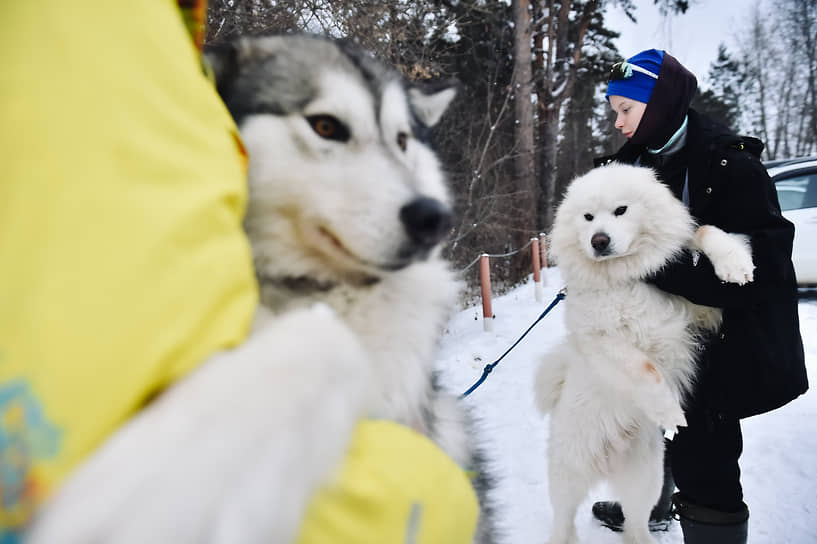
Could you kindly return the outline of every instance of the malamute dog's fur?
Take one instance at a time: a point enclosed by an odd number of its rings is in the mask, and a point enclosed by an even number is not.
[[[752,280],[753,267],[750,246],[743,236],[728,234],[710,225],[696,228],[684,205],[646,168],[615,164],[596,169],[572,182],[557,212],[551,237],[551,249],[567,286],[565,315],[568,338],[547,355],[538,372],[534,391],[542,413],[551,413],[548,453],[550,496],[555,515],[550,544],[576,542],[574,519],[577,508],[592,486],[604,478],[608,479],[625,514],[624,541],[640,544],[653,542],[648,530],[648,516],[661,491],[663,446],[659,427],[671,431],[685,423],[681,401],[693,384],[695,369],[695,345],[700,336],[718,328],[721,312],[714,308],[698,306],[681,297],[665,293],[644,280],[691,245],[707,255],[721,280],[743,284]]]
[[[251,242],[264,305],[278,313],[320,302],[327,303],[358,338],[369,355],[373,378],[365,402],[359,402],[352,391],[347,392],[350,417],[371,416],[395,420],[427,434],[462,466],[481,469],[475,481],[484,506],[477,541],[492,541],[484,490],[488,482],[468,432],[470,426],[455,397],[440,390],[433,382],[432,369],[438,338],[454,306],[460,285],[439,253],[439,244],[451,228],[451,200],[442,169],[428,142],[429,129],[437,123],[457,90],[450,84],[431,90],[409,85],[399,74],[353,44],[302,35],[247,38],[211,52],[220,94],[237,121],[249,156],[250,200],[245,226]]]
[[[216,357],[159,398],[121,431],[68,482],[34,530],[35,542],[166,542],[283,543],[293,541],[309,498],[340,462],[356,421],[365,417],[387,418],[412,427],[432,438],[462,467],[473,467],[479,461],[458,399],[439,390],[432,377],[437,341],[455,303],[460,285],[438,251],[451,226],[451,204],[442,169],[428,142],[428,130],[439,120],[456,91],[451,84],[430,90],[409,85],[394,71],[352,45],[312,36],[244,37],[209,51],[218,89],[238,125],[248,153],[250,195],[245,225],[252,247],[263,304],[253,333],[242,347]],[[484,506],[476,540],[489,543],[493,531]],[[482,474],[475,484],[483,498],[487,479]]]

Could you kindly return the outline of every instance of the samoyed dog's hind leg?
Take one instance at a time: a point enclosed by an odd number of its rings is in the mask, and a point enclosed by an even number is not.
[[[624,542],[636,544],[652,544],[654,541],[648,530],[649,515],[660,494],[663,482],[663,441],[661,435],[649,426],[636,430],[642,437],[632,441],[632,449],[625,455],[618,456],[616,468],[610,472],[608,481],[614,494],[619,500],[625,520],[623,538]]]
[[[647,527],[649,512],[660,493],[663,473],[661,436],[656,426],[673,429],[686,423],[680,401],[658,369],[641,350],[625,344],[619,344],[601,339],[593,346],[568,342],[557,347],[541,364],[537,377],[537,398],[541,412],[550,414],[550,442],[548,446],[548,463],[550,498],[554,514],[551,544],[576,542],[574,520],[578,507],[593,485],[607,477],[620,498],[626,514],[625,541],[635,544],[652,543]]]
[[[550,539],[547,544],[577,544],[578,538],[574,521],[579,506],[595,482],[588,481],[586,471],[574,470],[570,467],[562,464],[557,457],[552,457],[549,462],[549,488],[553,512],[553,522]]]
[[[574,544],[578,541],[574,522],[578,508],[589,491],[601,477],[601,471],[594,469],[598,463],[594,463],[595,451],[603,449],[599,437],[587,432],[591,428],[575,419],[593,418],[596,414],[588,414],[581,405],[573,402],[565,402],[567,396],[573,398],[572,393],[565,390],[564,395],[551,412],[550,427],[550,437],[548,445],[548,472],[550,501],[553,512],[553,520],[549,544]]]

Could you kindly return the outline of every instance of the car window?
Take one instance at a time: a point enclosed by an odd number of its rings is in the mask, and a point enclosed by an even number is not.
[[[784,211],[813,207],[817,207],[817,173],[804,173],[787,178],[777,180],[775,184],[781,209]]]

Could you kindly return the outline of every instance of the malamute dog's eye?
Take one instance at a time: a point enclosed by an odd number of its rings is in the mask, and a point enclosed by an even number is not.
[[[407,145],[408,136],[407,133],[403,132],[399,132],[397,135],[397,144],[399,148],[403,151],[406,151]]]
[[[585,215],[584,213],[584,218],[588,221],[592,221],[594,218],[593,214],[587,213]]]
[[[624,214],[627,210],[627,206],[620,206],[614,210],[614,215],[616,216],[620,216]]]
[[[325,139],[333,140],[343,142],[349,141],[350,135],[349,131],[343,123],[336,118],[330,115],[323,115],[317,115],[307,116],[306,119],[316,134]]]

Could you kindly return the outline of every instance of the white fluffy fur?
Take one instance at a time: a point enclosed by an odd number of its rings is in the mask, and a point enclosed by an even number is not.
[[[371,369],[358,339],[326,305],[320,305],[276,317],[264,309],[259,310],[254,331],[242,346],[215,356],[184,380],[179,382],[131,420],[76,471],[42,513],[27,538],[31,544],[84,544],[98,542],[121,544],[165,543],[292,542],[305,504],[328,472],[339,462],[355,418],[362,416],[362,407],[348,404],[348,394],[363,399],[370,393]],[[306,464],[311,470],[292,470]],[[304,331],[318,331],[314,338]]]
[[[648,530],[648,516],[661,491],[663,447],[660,428],[671,430],[686,423],[681,402],[694,383],[695,365],[694,347],[701,333],[717,329],[720,322],[720,310],[695,305],[684,299],[661,291],[643,280],[688,247],[700,248],[712,261],[721,280],[742,283],[752,280],[753,265],[747,239],[707,225],[697,229],[686,209],[649,169],[615,164],[596,169],[572,182],[557,212],[551,237],[551,250],[566,282],[565,317],[568,333],[565,341],[546,356],[536,376],[535,393],[541,412],[551,415],[548,455],[550,494],[555,516],[550,544],[576,543],[574,520],[577,507],[594,484],[607,478],[621,503],[626,520],[624,536],[626,542],[645,544],[653,542]],[[594,248],[592,241],[598,234],[610,240],[606,248]]]
[[[145,543],[285,543],[293,540],[310,496],[329,476],[342,458],[355,423],[363,417],[389,418],[428,433],[462,466],[470,463],[470,441],[457,400],[430,387],[437,340],[456,300],[459,284],[435,248],[427,258],[405,257],[409,239],[400,220],[400,210],[419,195],[450,203],[438,161],[427,145],[409,138],[402,150],[395,135],[411,132],[407,93],[396,80],[383,91],[381,109],[375,116],[374,99],[360,77],[326,68],[318,95],[300,112],[287,115],[258,114],[247,117],[240,126],[250,159],[250,200],[245,227],[252,243],[263,303],[253,333],[244,345],[215,357],[165,393],[120,430],[72,476],[40,516],[30,535],[30,544]],[[304,115],[329,113],[344,122],[353,136],[347,143],[320,138],[309,126]],[[447,89],[444,96],[411,94],[420,116],[436,122],[454,93]]]

